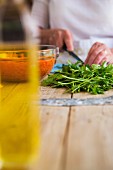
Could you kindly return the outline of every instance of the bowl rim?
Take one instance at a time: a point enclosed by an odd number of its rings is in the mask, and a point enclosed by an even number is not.
[[[37,47],[36,51],[39,53],[47,52],[53,50],[54,51],[55,50],[56,59],[59,55],[59,47],[58,47],[55,45],[43,44],[45,45],[41,44],[35,44],[36,49]],[[1,49],[0,47],[0,53],[20,53],[29,52],[29,49],[26,49],[24,48],[29,46],[18,46],[21,48],[17,49],[15,48],[16,46],[13,47],[12,44],[11,44],[9,49],[5,48],[7,49]],[[41,49],[41,47],[45,48],[46,49]]]
[[[24,49],[25,47],[24,46],[19,49],[11,49],[14,47],[10,47],[10,49],[3,49],[5,50],[1,49],[0,48],[0,53],[3,52],[27,52],[30,50],[28,49],[29,50]],[[48,49],[41,49],[41,51],[48,50],[55,49],[59,48],[55,45],[38,45],[40,44],[36,45],[37,49],[37,51],[40,51],[40,48],[43,47],[48,47]]]

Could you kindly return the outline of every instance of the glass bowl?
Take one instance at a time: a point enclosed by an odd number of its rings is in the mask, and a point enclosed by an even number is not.
[[[28,80],[28,69],[29,71],[28,57],[30,54],[30,52],[24,48],[20,49],[17,49],[13,48],[8,50],[0,50],[0,72],[2,81],[13,81],[17,82],[21,81],[22,82]],[[40,80],[41,80],[46,76],[49,74],[53,67],[56,61],[56,57],[58,56],[59,52],[57,47],[53,45],[38,45],[37,48],[37,67],[39,67],[39,72]]]
[[[39,49],[38,53],[39,59],[38,58],[39,63],[39,67],[40,77],[41,80],[47,75],[50,73],[56,61],[56,57],[57,58],[59,54],[59,50],[58,47],[57,47],[53,45],[41,45],[37,48]]]

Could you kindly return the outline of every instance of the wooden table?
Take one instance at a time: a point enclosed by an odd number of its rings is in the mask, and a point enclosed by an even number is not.
[[[42,170],[113,170],[113,105],[109,102],[103,105],[97,104],[91,105],[93,104],[70,106],[55,106],[41,105],[41,147],[38,161],[37,162],[33,169]],[[103,95],[91,95],[87,93],[78,93],[73,95],[64,93],[64,89],[59,89],[48,87],[41,87],[41,99],[57,99],[62,98],[69,99],[74,98],[81,99],[94,98],[92,99],[105,98],[113,95],[113,90],[108,91]]]
[[[108,91],[103,95],[93,95],[86,93],[80,93],[74,94],[64,93],[65,89],[60,88],[60,89],[53,88],[49,87],[41,87],[41,101],[47,100],[45,105],[42,101],[40,114],[41,128],[41,144],[40,149],[38,152],[37,160],[29,170],[113,170],[113,109],[113,105],[112,100],[113,94],[113,90]],[[22,93],[22,89],[26,91],[24,85],[14,86],[15,87],[10,86],[6,86],[3,88],[5,91],[3,99],[10,101],[9,93],[14,94],[15,99],[16,99],[15,95],[18,94],[18,98]],[[64,103],[61,107],[60,103],[54,104],[55,100],[59,100],[61,101],[65,99],[65,101],[70,101],[74,99],[79,99],[78,104],[75,105],[71,104],[68,106]],[[103,104],[99,104],[100,99],[103,99],[107,101]],[[96,104],[89,102],[91,98],[92,101],[98,101]],[[53,100],[53,104],[48,103]],[[86,104],[83,102],[87,100]],[[23,170],[22,168],[17,170]]]

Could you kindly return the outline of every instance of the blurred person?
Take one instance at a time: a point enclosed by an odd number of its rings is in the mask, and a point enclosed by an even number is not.
[[[113,63],[113,9],[112,11],[113,1],[111,0],[102,0],[104,1],[98,0],[59,0],[34,0],[31,14],[36,23],[37,27],[40,31],[41,44],[53,44],[57,46],[62,50],[65,43],[69,51],[74,51],[86,62],[84,63],[90,65],[94,63],[97,64],[101,64],[104,60],[108,63]]]
[[[31,10],[32,4],[32,0],[25,0],[26,3]]]

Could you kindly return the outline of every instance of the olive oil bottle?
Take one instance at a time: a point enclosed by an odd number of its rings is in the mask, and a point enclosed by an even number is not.
[[[37,156],[39,151],[40,137],[39,133],[40,129],[39,114],[39,84],[38,65],[37,58],[38,60],[37,46],[34,41],[32,36],[33,32],[29,25],[33,25],[27,6],[23,0],[2,0],[0,3],[0,9],[2,9],[0,12],[0,162],[3,168],[8,168],[15,169],[19,167],[26,167],[33,163]]]

